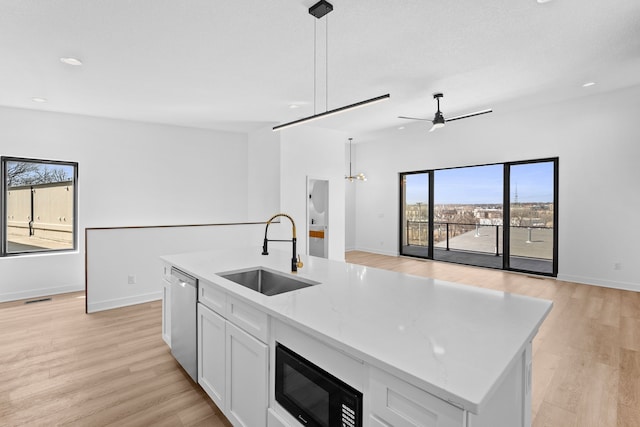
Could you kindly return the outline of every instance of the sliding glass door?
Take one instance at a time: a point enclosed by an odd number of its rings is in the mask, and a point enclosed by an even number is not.
[[[400,254],[405,255],[427,258],[432,257],[429,251],[430,245],[429,239],[430,215],[430,172],[416,172],[401,175],[401,209],[400,216],[401,220],[400,231]]]
[[[400,254],[424,258],[470,265],[556,276],[557,272],[557,218],[558,158],[400,173]]]
[[[506,173],[509,184],[508,202],[509,206],[508,212],[510,225],[506,231],[508,235],[508,249],[509,257],[505,261],[505,267],[512,270],[532,272],[557,276],[557,267],[555,262],[557,250],[556,216],[557,212],[557,161],[553,160],[521,163],[508,163]]]
[[[503,180],[503,164],[435,170],[434,175],[434,212],[433,221],[434,225],[433,236],[434,244],[433,259],[487,267],[502,268],[502,260],[500,256],[502,252]]]

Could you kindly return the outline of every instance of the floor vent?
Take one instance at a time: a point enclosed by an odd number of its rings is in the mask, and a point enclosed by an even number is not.
[[[26,301],[24,304],[29,304],[43,302],[47,301],[51,301],[53,299],[49,297],[48,298],[44,298],[40,299]]]

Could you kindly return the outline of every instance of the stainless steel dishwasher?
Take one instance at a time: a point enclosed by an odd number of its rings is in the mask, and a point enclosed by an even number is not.
[[[171,269],[171,351],[174,357],[195,382],[197,382],[197,341],[196,337],[197,319],[197,279],[173,267]]]

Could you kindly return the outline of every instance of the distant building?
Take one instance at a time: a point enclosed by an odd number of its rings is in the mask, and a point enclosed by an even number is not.
[[[473,215],[476,219],[478,224],[483,225],[503,225],[503,210],[495,208],[475,208],[473,211]]]

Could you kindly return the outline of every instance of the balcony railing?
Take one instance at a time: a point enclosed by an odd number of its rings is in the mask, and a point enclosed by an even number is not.
[[[434,222],[434,248],[439,248],[447,250],[458,250],[492,254],[499,257],[503,253],[502,230],[503,225],[443,222]],[[553,256],[553,228],[540,226],[510,226],[510,251],[512,256],[526,257],[551,260]],[[429,221],[406,221],[406,245],[428,247],[428,239]]]

